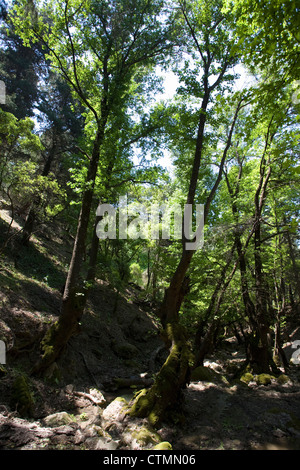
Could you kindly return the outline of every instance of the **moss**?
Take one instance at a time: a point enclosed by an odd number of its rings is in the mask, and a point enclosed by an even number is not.
[[[50,326],[40,344],[41,348],[41,356],[37,363],[36,363],[31,371],[31,375],[42,375],[47,369],[59,356],[61,352],[66,345],[69,339],[77,332],[79,327],[78,322],[74,320],[72,324],[71,319],[69,322],[65,321],[63,322],[57,321]]]
[[[41,347],[43,352],[43,357],[44,361],[47,357],[53,356],[52,355],[54,351],[54,344],[58,329],[58,321],[57,321],[49,328],[44,337],[41,343]]]
[[[137,432],[133,433],[133,437],[137,440],[137,442],[143,445],[154,444],[160,443],[161,439],[159,435],[154,431],[153,431],[145,426],[144,426]]]
[[[276,379],[279,384],[283,385],[289,382],[290,380],[290,379],[287,375],[283,374],[282,374]]]
[[[151,450],[172,450],[172,446],[169,442],[165,441],[162,442],[153,447]]]
[[[161,410],[161,413],[158,407],[157,408],[152,410],[149,414],[148,419],[150,424],[154,427],[156,427],[159,423],[162,417],[162,414],[164,410]]]
[[[147,416],[148,405],[149,407],[148,390],[146,389],[141,389],[135,396],[134,401],[129,412],[129,415],[138,417],[143,415],[144,411],[145,412]]]
[[[189,347],[187,343],[184,329],[180,325],[174,324],[168,324],[164,332],[169,339],[172,346],[169,355],[156,377],[154,383],[150,389],[140,391],[136,396],[130,411],[130,416],[143,417],[147,417],[151,425],[155,428],[164,418],[173,420],[174,413],[174,409],[176,410],[175,417],[178,422],[178,412],[181,402],[181,392],[188,382],[190,369],[191,358],[192,358]]]
[[[273,354],[273,358],[274,364],[278,367],[280,367],[281,363],[281,362],[280,358],[278,354]]]
[[[217,383],[217,382],[221,382],[225,385],[229,385],[229,383],[225,376],[222,375],[210,368],[205,366],[198,366],[198,367],[194,369],[191,373],[191,381],[203,381]]]
[[[247,372],[245,373],[241,376],[240,381],[247,384],[248,385],[253,379],[253,375],[251,373]]]
[[[125,407],[129,406],[128,405],[128,404],[127,400],[123,397],[119,396],[120,397],[116,397],[114,401],[118,401],[122,403],[124,406]]]
[[[266,385],[264,386],[271,384],[271,382],[274,377],[269,374],[263,373],[258,375],[255,378],[257,385]]]
[[[14,381],[12,385],[11,406],[17,409],[21,416],[31,416],[33,411],[34,401],[33,395],[30,388],[27,378],[23,375],[19,375]]]

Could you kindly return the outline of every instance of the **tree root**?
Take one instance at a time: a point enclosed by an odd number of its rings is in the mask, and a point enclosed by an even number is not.
[[[179,324],[166,324],[165,332],[171,344],[170,352],[168,357],[157,375],[151,388],[141,390],[136,396],[131,404],[129,415],[135,417],[147,417],[152,426],[157,426],[162,420],[171,418],[176,413],[176,420],[180,419],[177,411],[181,408],[177,406],[182,402],[182,391],[186,386],[189,381],[190,373],[190,365],[191,355],[184,330]]]

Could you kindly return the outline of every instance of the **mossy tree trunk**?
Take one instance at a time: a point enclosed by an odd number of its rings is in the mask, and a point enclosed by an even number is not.
[[[182,392],[188,383],[190,375],[190,367],[192,355],[186,336],[185,329],[180,325],[179,318],[179,311],[183,300],[188,289],[189,279],[186,275],[192,256],[191,252],[183,251],[181,260],[173,276],[168,289],[166,291],[160,310],[161,321],[163,326],[162,337],[169,351],[168,357],[157,375],[153,385],[149,390],[144,390],[138,394],[133,403],[130,414],[133,416],[143,417],[147,417],[153,426],[158,425],[164,418],[171,418],[173,413],[180,414],[180,404],[182,400]]]
[[[79,331],[79,324],[83,311],[84,307],[83,303],[86,299],[84,288],[81,284],[80,280],[82,261],[85,249],[85,244],[92,205],[94,188],[98,165],[101,146],[103,142],[106,118],[98,130],[95,139],[87,177],[87,188],[83,194],[82,203],[73,250],[62,300],[60,316],[57,322],[53,324],[47,332],[41,344],[42,354],[41,358],[32,370],[32,374],[40,374],[52,364],[60,355],[71,337]]]
[[[182,248],[182,253],[176,270],[170,281],[169,286],[166,290],[160,310],[160,316],[166,343],[170,348],[169,356],[159,372],[152,387],[148,390],[144,390],[134,399],[131,410],[131,415],[147,417],[154,424],[161,422],[175,405],[177,412],[180,407],[182,391],[188,383],[190,372],[190,361],[192,354],[179,319],[179,314],[182,303],[189,288],[189,281],[188,270],[195,251],[186,249],[186,240],[183,235]],[[209,85],[209,78],[212,73],[213,65],[211,58],[211,52],[207,43],[204,47],[207,57],[205,58],[196,39],[197,33],[188,18],[188,13],[182,3],[182,12],[198,52],[203,65],[203,77],[202,81],[203,95],[199,117],[196,143],[186,203],[192,205],[194,204],[202,158],[204,144],[205,128],[207,117],[207,110],[213,91],[221,83],[225,73],[231,64],[227,56],[221,59],[222,64],[220,73],[213,84]],[[231,145],[234,128],[240,110],[243,106],[243,97],[237,104],[219,166],[219,170],[214,183],[206,199],[204,207],[204,224],[206,223],[211,204],[222,179],[223,171],[228,151]],[[212,26],[211,30],[212,33],[217,26]]]
[[[174,412],[177,419],[181,419],[180,406],[183,389],[189,381],[190,375],[190,367],[191,355],[184,328],[175,322],[166,324],[164,331],[166,335],[166,339],[171,343],[169,355],[156,378],[154,383],[149,390],[145,389],[141,390],[134,399],[129,415],[136,417],[147,417],[150,423],[154,426],[158,426],[163,419],[174,419]]]

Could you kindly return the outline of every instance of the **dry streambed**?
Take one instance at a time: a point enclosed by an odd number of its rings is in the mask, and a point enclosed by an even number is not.
[[[281,383],[273,379],[265,385],[261,385],[256,382],[230,384],[219,375],[216,380],[194,380],[185,391],[185,412],[186,420],[184,424],[170,427],[166,425],[157,430],[150,429],[146,421],[139,419],[130,419],[126,414],[130,391],[116,398],[94,389],[79,391],[70,385],[63,389],[58,393],[73,411],[62,411],[50,414],[40,419],[26,419],[2,406],[0,417],[0,449],[50,449],[99,450],[133,450],[152,449],[156,446],[177,450],[215,450],[300,449],[300,410],[299,406],[300,388],[296,370],[293,378]]]

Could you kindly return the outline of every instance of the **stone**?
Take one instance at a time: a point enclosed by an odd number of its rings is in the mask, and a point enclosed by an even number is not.
[[[252,380],[253,382],[253,375],[251,373],[247,372],[241,376],[240,381],[248,385]]]
[[[83,430],[77,429],[75,434],[74,441],[75,445],[78,445],[84,442],[85,438],[86,438],[83,432],[81,431]]]
[[[48,416],[44,418],[43,422],[44,422],[46,426],[51,427],[57,427],[74,423],[74,418],[73,418],[66,412],[59,412]]]
[[[95,447],[95,450],[116,450],[119,446],[119,442],[114,440],[108,440],[101,438],[99,438],[97,443]]]
[[[122,397],[118,397],[112,401],[104,410],[102,416],[103,420],[108,421],[122,421],[125,417],[126,413],[128,409],[128,405],[127,401],[123,398]]]
[[[290,382],[291,382],[291,380],[287,375],[283,374],[281,374],[277,379],[277,383],[281,384],[279,385],[284,385]]]
[[[95,401],[94,403],[98,405],[98,406],[102,406],[102,405],[106,404],[106,400],[104,396],[100,390],[93,388],[89,390],[89,393],[91,396]]]

